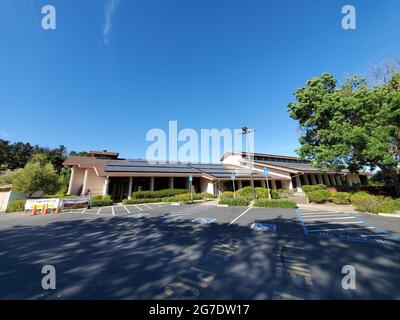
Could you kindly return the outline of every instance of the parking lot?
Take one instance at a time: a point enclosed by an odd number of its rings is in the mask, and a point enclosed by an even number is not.
[[[1,265],[0,272],[0,299],[232,299],[400,299],[400,259],[396,227],[388,233],[381,228],[385,223],[393,227],[394,223],[374,217],[373,223],[366,217],[352,216],[348,214],[333,212],[306,212],[286,209],[230,208],[202,205],[141,204],[136,205],[83,209],[55,214],[32,216],[21,214],[0,216]],[[43,290],[41,286],[42,276],[41,270],[44,265],[53,265],[57,273],[57,286],[55,290]],[[357,271],[357,288],[353,290],[342,289],[342,268],[347,265],[353,265]]]

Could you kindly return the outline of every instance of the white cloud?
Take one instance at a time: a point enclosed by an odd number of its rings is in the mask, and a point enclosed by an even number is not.
[[[6,139],[6,138],[10,137],[10,134],[4,131],[0,131],[0,138]]]
[[[106,0],[105,17],[105,19],[103,29],[103,37],[105,45],[108,45],[109,39],[109,35],[112,25],[112,18],[113,14],[119,3],[119,0]]]

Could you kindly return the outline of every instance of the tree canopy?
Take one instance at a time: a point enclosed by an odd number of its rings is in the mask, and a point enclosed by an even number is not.
[[[393,73],[390,79],[384,83],[373,87],[369,87],[366,80],[357,76],[347,79],[344,84],[340,85],[331,73],[325,73],[318,77],[308,80],[307,85],[298,89],[294,94],[296,102],[288,104],[288,110],[291,117],[299,122],[301,131],[299,155],[304,158],[310,160],[318,167],[326,166],[339,171],[346,168],[352,171],[358,171],[362,166],[378,167],[391,178],[398,194],[400,194],[399,172],[400,158],[400,73]]]

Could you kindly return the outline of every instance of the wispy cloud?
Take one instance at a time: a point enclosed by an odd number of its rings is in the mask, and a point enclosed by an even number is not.
[[[109,35],[111,30],[112,24],[112,17],[119,3],[119,0],[106,0],[105,15],[105,19],[103,29],[103,37],[105,45],[108,45],[109,41]]]
[[[4,138],[5,139],[11,136],[10,135],[10,134],[4,131],[1,131],[0,129],[0,138]]]

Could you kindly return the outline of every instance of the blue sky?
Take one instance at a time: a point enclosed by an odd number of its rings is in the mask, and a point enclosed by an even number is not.
[[[256,151],[292,155],[298,144],[298,125],[287,115],[287,103],[293,99],[292,93],[309,78],[330,70],[341,82],[349,74],[366,73],[370,65],[400,54],[400,2],[396,0],[364,0],[360,1],[318,0],[282,0],[278,1],[256,0],[113,0],[92,0],[88,1],[70,0],[1,0],[0,5],[0,137],[12,141],[22,141],[53,147],[63,144],[70,150],[106,149],[119,152],[126,157],[144,157],[148,144],[144,139],[148,130],[154,128],[168,129],[168,120],[177,120],[179,129],[224,128],[239,128],[244,125],[256,129]],[[57,30],[44,31],[41,27],[41,7],[46,4],[55,5],[57,12]],[[342,30],[341,25],[341,7],[346,4],[353,4],[357,10],[357,30]]]

